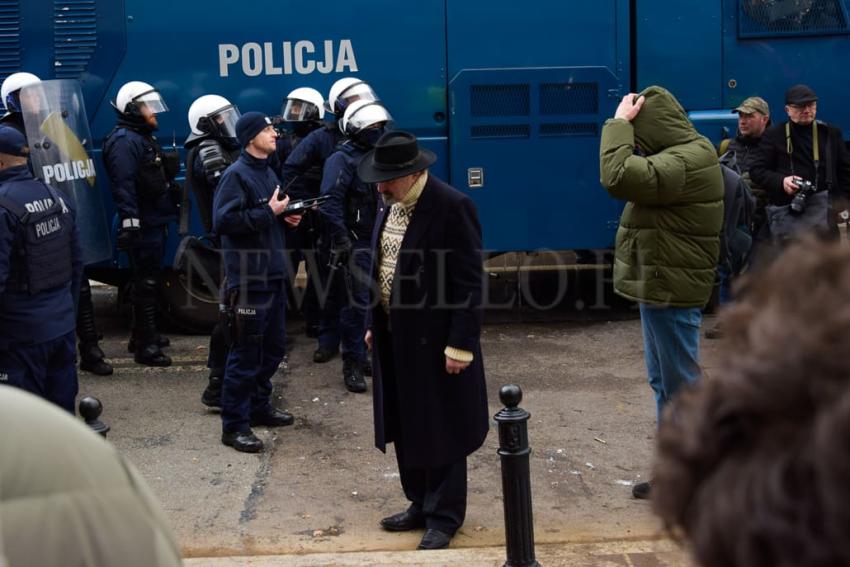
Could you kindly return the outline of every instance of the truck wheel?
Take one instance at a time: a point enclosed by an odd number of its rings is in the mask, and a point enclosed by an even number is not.
[[[160,313],[168,324],[180,331],[192,334],[210,334],[219,317],[218,308],[219,302],[217,289],[211,289],[205,285],[197,278],[188,279],[184,273],[168,270],[163,273],[160,282],[160,296],[163,302]]]

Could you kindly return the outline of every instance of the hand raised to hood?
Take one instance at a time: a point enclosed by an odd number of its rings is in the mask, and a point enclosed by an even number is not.
[[[615,112],[614,118],[626,120],[630,122],[635,118],[640,111],[645,101],[645,97],[643,96],[637,97],[637,93],[629,93],[622,99]]]

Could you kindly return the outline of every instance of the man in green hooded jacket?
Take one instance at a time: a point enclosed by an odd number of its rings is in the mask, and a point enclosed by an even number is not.
[[[616,293],[639,304],[649,383],[655,395],[657,415],[660,420],[665,405],[681,387],[699,378],[698,352],[701,311],[711,295],[719,252],[719,235],[723,220],[723,182],[720,167],[712,144],[695,130],[679,102],[665,89],[653,86],[646,89],[640,95],[630,94],[623,98],[613,118],[606,121],[602,131],[600,151],[601,182],[612,197],[627,201],[617,233],[614,268],[614,284]],[[639,498],[649,497],[650,482],[634,486],[633,494]]]

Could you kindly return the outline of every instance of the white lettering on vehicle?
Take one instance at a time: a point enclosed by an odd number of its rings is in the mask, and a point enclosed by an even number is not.
[[[322,74],[350,72],[359,72],[351,39],[341,39],[335,49],[335,40],[324,40],[317,56],[317,46],[310,40],[301,40],[296,42],[284,41],[278,44],[280,49],[276,51],[274,42],[249,42],[239,46],[235,44],[218,44],[219,66],[220,77],[230,77],[231,66],[238,64],[245,76],[253,77],[263,75],[267,76],[299,74],[304,75],[313,73],[317,71]]]
[[[85,179],[92,178],[96,176],[94,161],[90,158],[86,160],[78,160],[70,162],[63,162],[52,164],[42,166],[42,175],[45,183],[73,181],[79,179]]]

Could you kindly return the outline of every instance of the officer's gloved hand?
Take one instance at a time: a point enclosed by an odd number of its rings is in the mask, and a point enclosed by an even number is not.
[[[117,248],[120,250],[129,250],[141,236],[141,229],[139,219],[132,219],[128,218],[123,220],[117,236]]]
[[[335,238],[332,248],[332,252],[331,267],[335,268],[347,264],[350,257],[353,247],[351,240],[346,236],[342,237]]]

